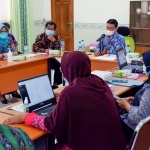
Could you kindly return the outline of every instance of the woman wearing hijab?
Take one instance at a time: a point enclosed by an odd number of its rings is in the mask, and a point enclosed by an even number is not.
[[[13,55],[17,55],[17,52],[15,47],[12,41],[8,36],[8,30],[6,26],[2,24],[0,24],[0,57],[1,59],[6,56],[7,56],[7,54],[9,50],[8,48],[10,48],[13,53]]]
[[[12,51],[13,55],[17,55],[18,54],[16,49],[10,37],[8,37],[8,30],[6,26],[2,24],[0,24],[0,59],[4,59],[2,58],[7,57],[7,53],[9,52],[9,47],[11,51]],[[5,95],[0,95],[0,99],[3,104],[7,104],[7,99],[6,101]]]
[[[128,130],[128,134],[130,129],[131,133],[133,133],[134,129],[135,129],[139,122],[150,115],[150,50],[146,51],[148,52],[143,53],[143,62],[144,64],[143,69],[145,73],[148,77],[148,79],[146,83],[144,84],[140,90],[136,92],[135,97],[132,97],[122,98],[116,102],[119,104],[120,108],[121,107],[127,111],[125,113],[121,115],[121,118],[126,126],[125,127],[126,129],[124,130]],[[130,133],[129,135],[125,135],[129,138],[131,138],[131,137]],[[129,129],[126,128],[129,127]]]
[[[40,116],[34,113],[24,114],[6,119],[4,122],[6,124],[16,123],[20,123],[24,122],[28,125],[37,127],[46,131],[50,132],[55,135],[58,141],[59,148],[62,150],[66,148],[68,150],[111,150],[125,150],[125,145],[124,136],[122,135],[122,131],[119,116],[116,108],[115,101],[113,97],[110,89],[106,83],[102,79],[95,75],[91,75],[91,66],[90,59],[83,53],[78,51],[74,51],[76,52],[65,53],[62,59],[61,64],[61,68],[64,78],[68,81],[69,85],[62,91],[59,97],[58,103],[54,111],[50,115],[49,117]]]
[[[45,29],[44,33],[41,34],[37,36],[36,41],[35,39],[35,43],[33,43],[33,52],[48,53],[49,53],[49,50],[60,50],[60,41],[58,37],[55,33],[55,31],[57,27],[56,23],[52,21],[48,21],[45,25]],[[62,83],[62,75],[60,71],[60,64],[55,58],[51,58],[50,61],[51,69],[54,69],[55,70],[54,77],[54,84],[53,88],[57,88],[57,84],[58,85]]]

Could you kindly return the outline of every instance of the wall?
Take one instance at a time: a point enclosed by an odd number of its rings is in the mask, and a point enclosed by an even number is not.
[[[78,41],[84,39],[85,41],[85,45],[87,45],[91,43],[96,43],[96,39],[102,34],[105,33],[105,29],[106,21],[111,18],[114,18],[118,20],[119,24],[120,25],[124,25],[129,26],[129,10],[130,0],[112,0],[114,1],[106,0],[74,0],[74,42],[75,48],[76,50]],[[44,17],[46,21],[51,19],[51,0],[34,0],[34,16],[35,32],[35,36],[43,32],[44,27],[44,23],[43,19]]]
[[[91,0],[87,2],[87,0],[74,0],[74,20],[75,24],[74,35],[75,39],[74,42],[75,48],[77,48],[77,44],[79,40],[84,39],[85,41],[85,45],[87,45],[91,43],[96,43],[96,39],[102,34],[106,32],[105,29],[106,22],[107,20],[112,18],[117,19],[120,25],[124,25],[129,26],[129,4],[130,6],[129,0],[112,0],[114,1],[106,0]]]
[[[35,37],[40,34],[44,31],[44,27],[45,23],[47,20],[51,20],[51,1],[49,0],[33,0],[34,2],[33,10],[34,14],[34,29]]]

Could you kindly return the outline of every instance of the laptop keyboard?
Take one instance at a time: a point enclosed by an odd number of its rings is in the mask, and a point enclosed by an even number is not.
[[[52,105],[54,106],[49,106],[42,109],[40,109],[33,112],[35,112],[39,115],[44,116],[49,116],[50,113],[55,109],[56,105]]]

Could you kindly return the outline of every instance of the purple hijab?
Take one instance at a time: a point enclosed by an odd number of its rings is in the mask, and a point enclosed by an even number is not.
[[[57,137],[59,143],[63,144],[67,144],[68,146],[74,150],[125,150],[125,145],[124,136],[122,135],[122,131],[121,127],[120,120],[112,94],[112,93],[106,83],[100,78],[94,75],[91,75],[91,66],[89,58],[83,53],[78,51],[74,51],[76,52],[72,52],[64,54],[61,64],[62,72],[64,76],[70,84],[64,89],[60,95],[58,104],[54,112],[50,116],[46,118],[44,122],[46,127]]]

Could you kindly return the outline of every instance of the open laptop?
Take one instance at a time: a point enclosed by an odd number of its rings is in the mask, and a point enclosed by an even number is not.
[[[25,97],[28,97],[28,103],[29,103],[27,107],[28,107],[29,112],[35,112],[40,115],[47,116],[53,111],[55,107],[57,102],[52,89],[49,78],[47,74],[43,75],[35,77],[20,81],[17,82],[21,96],[21,97],[24,103]]]
[[[116,56],[118,61],[119,69],[122,70],[127,69],[131,70],[133,69],[137,69],[142,66],[136,65],[132,65],[127,63],[127,61],[124,49],[123,48],[119,48],[121,49],[116,50]]]

